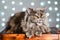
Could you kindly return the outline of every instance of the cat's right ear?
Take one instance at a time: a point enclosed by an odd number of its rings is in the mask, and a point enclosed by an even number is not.
[[[24,20],[26,21],[26,20],[28,16],[29,14],[30,16],[30,13],[34,10],[31,8],[27,8],[26,11]]]
[[[27,8],[26,12],[29,14],[34,10],[31,8]]]

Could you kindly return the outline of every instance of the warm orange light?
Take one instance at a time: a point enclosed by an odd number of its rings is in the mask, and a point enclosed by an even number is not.
[[[58,34],[43,34],[42,36],[38,37],[33,36],[33,37],[29,39],[30,38],[25,38],[25,34],[3,34],[3,40],[56,40],[60,39],[60,35]]]

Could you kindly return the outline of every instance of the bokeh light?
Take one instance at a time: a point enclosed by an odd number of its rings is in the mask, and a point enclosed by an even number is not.
[[[52,11],[52,7],[49,7],[49,11]]]
[[[50,22],[53,20],[50,18],[49,21]]]
[[[6,1],[2,0],[3,5],[5,2]]]
[[[15,1],[10,2],[13,4],[15,4]]]
[[[46,4],[43,2],[41,2],[40,5],[43,6]]]
[[[4,27],[5,25],[5,23],[1,23],[1,26]]]
[[[31,6],[34,6],[36,4],[33,2],[31,2]]]
[[[55,1],[54,4],[57,5],[58,3],[59,2]]]
[[[15,11],[15,7],[11,9],[13,10],[11,11]]]
[[[57,23],[56,28],[59,28],[59,24],[58,25]]]
[[[4,6],[4,9],[7,9],[7,6]]]
[[[48,4],[51,4],[51,1],[48,1]]]
[[[2,21],[5,21],[5,18],[2,18]]]
[[[22,8],[22,11],[26,11],[26,8]]]
[[[3,12],[1,12],[1,15],[4,16],[6,14]]]
[[[58,23],[60,19],[58,18],[56,18],[56,20]]]
[[[23,2],[19,2],[20,5],[23,5]]]

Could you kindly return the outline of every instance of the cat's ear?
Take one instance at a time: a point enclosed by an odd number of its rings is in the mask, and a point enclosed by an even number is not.
[[[29,14],[34,10],[31,8],[27,8],[26,12]]]
[[[45,7],[40,9],[41,12],[45,12],[47,8],[48,7]]]

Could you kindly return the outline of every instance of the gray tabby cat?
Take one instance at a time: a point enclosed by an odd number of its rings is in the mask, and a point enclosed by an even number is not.
[[[41,36],[43,34],[41,33],[46,33],[50,32],[50,30],[49,25],[47,20],[48,20],[46,15],[45,12],[45,8],[35,8],[37,9],[28,8],[25,13],[25,16],[23,21],[22,19],[21,26],[22,27],[24,32],[25,32],[27,37],[31,38],[33,36]]]
[[[48,21],[46,20],[48,20],[46,15],[45,12],[45,8],[37,8],[35,9],[29,8],[24,12],[19,12],[14,15],[15,16],[10,17],[9,21],[7,22],[5,30],[1,31],[4,33],[8,33],[8,34],[12,33],[15,34],[22,34],[22,33],[26,34],[27,37],[31,38],[33,36],[40,36],[44,33],[49,33],[50,31],[49,24],[48,26]]]

